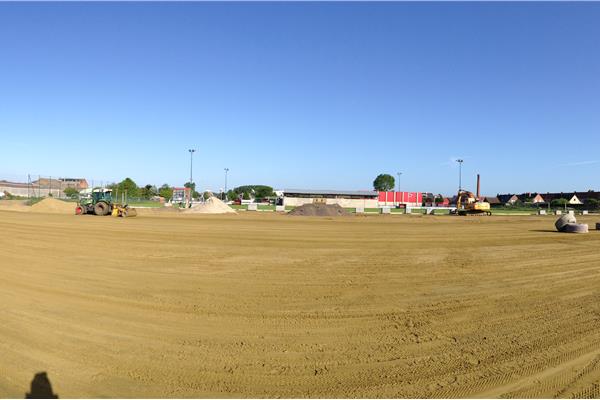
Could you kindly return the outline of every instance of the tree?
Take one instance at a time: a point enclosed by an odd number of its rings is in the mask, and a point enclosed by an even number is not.
[[[63,192],[67,197],[72,198],[78,195],[79,193],[79,192],[76,188],[70,187],[68,187],[64,189]]]
[[[139,197],[140,193],[139,194],[139,189],[136,183],[130,178],[126,178],[118,184],[112,186],[113,192],[116,192],[116,195],[120,196],[126,193],[127,198],[134,198]]]
[[[239,198],[239,195],[235,192],[233,190],[229,190],[227,193],[227,199],[231,201],[235,200]]]
[[[173,195],[173,190],[169,185],[165,183],[158,189],[158,193],[159,195],[167,200],[171,199]]]
[[[239,195],[243,195],[243,199],[260,198],[266,198],[275,196],[272,186],[262,185],[246,185],[242,186],[236,187],[232,190],[235,195],[232,200],[239,198]],[[232,198],[231,197],[228,191],[228,197]]]
[[[149,199],[154,196],[158,195],[158,190],[154,185],[148,184],[139,190],[140,197],[141,197],[145,199]]]
[[[551,206],[556,207],[562,207],[568,204],[568,199],[563,198],[559,198],[557,199],[553,199],[551,202]]]
[[[373,182],[373,186],[376,191],[383,191],[385,192],[393,190],[393,189],[395,185],[395,181],[394,177],[388,174],[379,174]]]
[[[591,198],[587,198],[589,199],[585,199],[584,204],[589,208],[594,210],[598,208],[600,204],[600,201],[596,200],[598,199]]]

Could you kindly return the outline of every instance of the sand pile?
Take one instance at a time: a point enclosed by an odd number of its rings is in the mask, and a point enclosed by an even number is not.
[[[52,198],[46,198],[31,206],[31,212],[47,213],[66,214],[75,214],[75,210],[76,204],[72,202],[67,202],[59,200]]]
[[[327,216],[331,217],[336,216],[343,216],[350,215],[350,213],[340,206],[336,204],[305,204],[295,208],[287,214],[291,215],[304,216]]]
[[[236,213],[236,211],[227,205],[219,199],[213,196],[211,197],[203,203],[194,205],[189,209],[184,212],[188,213],[198,213],[215,214]]]

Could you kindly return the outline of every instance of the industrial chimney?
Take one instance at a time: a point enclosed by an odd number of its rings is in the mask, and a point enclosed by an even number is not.
[[[479,200],[480,198],[480,174],[477,174],[477,178],[476,195],[476,199]]]

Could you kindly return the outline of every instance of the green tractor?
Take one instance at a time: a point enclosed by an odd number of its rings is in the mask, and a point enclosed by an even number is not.
[[[118,217],[133,217],[137,215],[137,213],[135,209],[125,205],[114,203],[112,199],[112,190],[110,189],[97,188],[92,190],[92,192],[81,198],[75,210],[76,215],[90,214],[103,216],[106,215],[110,215]]]

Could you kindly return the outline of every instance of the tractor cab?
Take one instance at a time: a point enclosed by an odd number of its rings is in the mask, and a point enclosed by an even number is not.
[[[112,202],[112,189],[108,189],[98,188],[98,189],[93,189],[91,197],[94,205],[98,202],[103,201],[109,204],[113,203]]]

